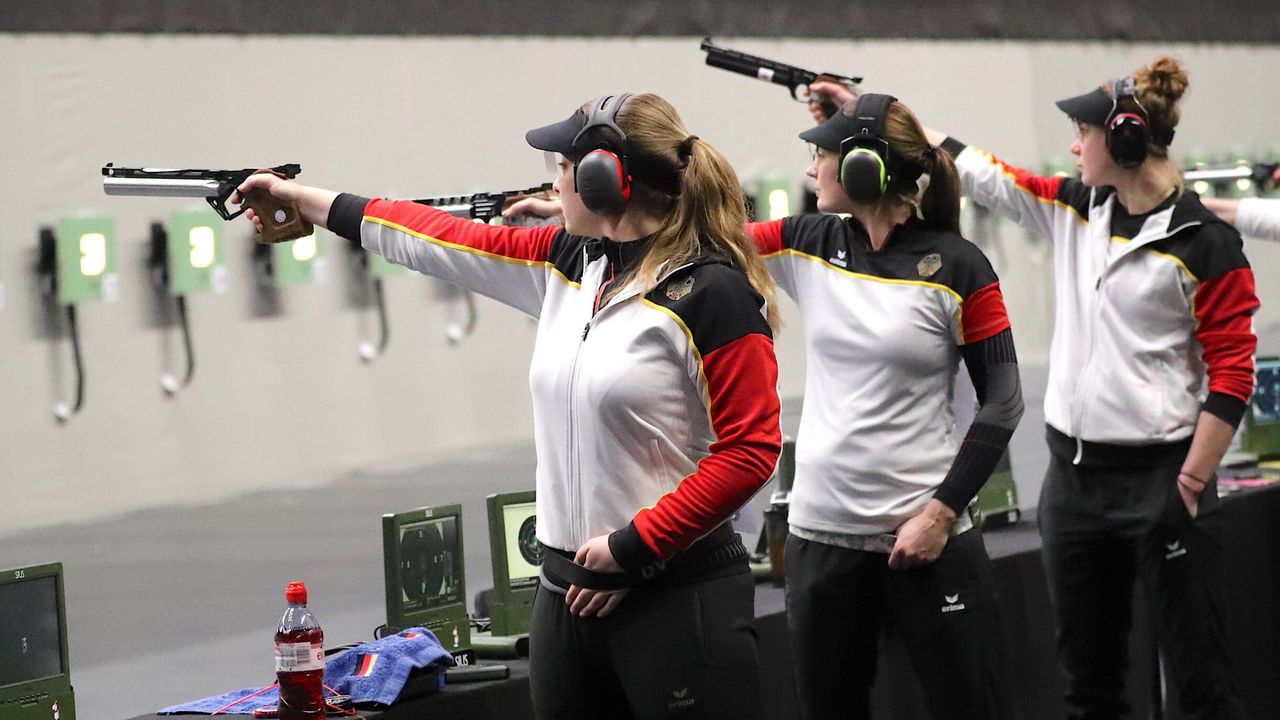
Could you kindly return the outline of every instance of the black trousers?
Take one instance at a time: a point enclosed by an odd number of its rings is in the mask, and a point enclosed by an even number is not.
[[[731,575],[670,586],[633,588],[608,618],[581,618],[571,615],[563,596],[540,587],[535,598],[530,639],[530,666],[533,707],[538,720],[695,718],[759,720],[761,716],[760,685],[754,625],[754,581],[743,561],[741,571]]]
[[[793,650],[800,717],[806,720],[859,720],[871,717],[870,691],[876,674],[879,635],[883,631],[899,634],[922,687],[933,720],[989,720],[1006,717],[998,681],[1000,643],[992,570],[979,530],[975,529],[951,537],[937,563],[905,570],[890,570],[885,553],[858,551],[790,537],[786,547],[787,615]]]
[[[1175,486],[1181,462],[1137,469],[1072,465],[1069,460],[1052,454],[1041,496],[1039,514],[1045,567],[1055,614],[1058,655],[1066,677],[1068,718],[1081,719],[1123,718],[1129,709],[1123,698],[1134,581],[1139,579],[1149,602],[1158,642],[1183,712],[1196,720],[1245,718],[1246,714],[1231,680],[1219,594],[1222,583],[1222,548],[1200,523],[1217,509],[1216,483],[1211,483],[1202,496],[1196,521],[1189,516]]]

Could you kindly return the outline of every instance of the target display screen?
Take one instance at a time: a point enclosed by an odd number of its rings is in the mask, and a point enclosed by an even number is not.
[[[457,521],[456,517],[443,517],[399,526],[399,575],[402,610],[406,613],[430,609],[463,602],[463,572]]]
[[[502,508],[506,548],[506,557],[509,583],[512,588],[521,588],[535,585],[538,581],[540,566],[544,549],[536,537],[535,502],[509,504]]]
[[[1276,359],[1257,360],[1256,371],[1257,381],[1252,403],[1253,419],[1255,423],[1275,423],[1280,422],[1280,360]]]
[[[38,577],[26,581],[0,585],[0,687],[58,675],[63,672],[57,586],[55,577]]]

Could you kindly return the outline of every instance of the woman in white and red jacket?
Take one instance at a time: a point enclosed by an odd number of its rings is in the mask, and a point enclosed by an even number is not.
[[[398,263],[461,285],[528,313],[539,321],[530,374],[537,455],[537,536],[548,551],[531,631],[532,695],[537,718],[661,717],[758,718],[761,711],[754,634],[754,588],[745,549],[727,519],[768,480],[782,443],[772,329],[776,322],[772,281],[744,228],[746,207],[734,171],[713,147],[687,132],[674,109],[657,95],[622,95],[600,98],[559,123],[533,130],[525,137],[532,146],[561,155],[555,186],[562,201],[565,227],[518,228],[475,224],[413,202],[374,200],[299,186],[267,175],[254,175],[240,190],[263,187],[279,198],[300,201],[304,216]]]
[[[1006,715],[1001,690],[995,589],[990,559],[966,508],[999,462],[1023,410],[1015,347],[997,276],[981,250],[959,234],[960,190],[951,158],[930,146],[914,113],[890,95],[863,95],[820,125],[799,135],[816,148],[808,175],[814,179],[819,209],[829,214],[801,215],[749,227],[778,284],[795,300],[805,320],[806,377],[805,400],[798,436],[786,551],[787,610],[801,719],[867,718],[882,629],[903,640],[932,718],[996,720]],[[956,373],[962,357],[977,391],[981,408],[963,439],[955,432],[951,401]]]
[[[1056,104],[1074,121],[1078,136],[1072,145],[1080,178],[1038,177],[934,131],[930,140],[954,154],[966,194],[1053,243],[1056,290],[1056,318],[1045,410],[1051,457],[1039,506],[1044,559],[1057,621],[1059,656],[1067,678],[1067,700],[1072,718],[1119,717],[1125,713],[1123,690],[1133,584],[1139,578],[1150,600],[1161,647],[1183,710],[1194,718],[1238,718],[1246,715],[1231,682],[1219,600],[1221,548],[1196,520],[1217,506],[1214,473],[1246,408],[1254,384],[1252,316],[1259,304],[1239,233],[1210,213],[1182,183],[1180,170],[1167,156],[1189,78],[1176,59],[1163,57],[1122,79]]]

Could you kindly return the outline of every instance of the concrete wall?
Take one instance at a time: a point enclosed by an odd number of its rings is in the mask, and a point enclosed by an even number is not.
[[[0,533],[151,507],[202,502],[261,489],[315,485],[343,477],[356,468],[410,464],[472,448],[530,442],[531,423],[525,376],[534,328],[515,312],[481,300],[477,333],[453,348],[442,333],[452,307],[431,282],[408,274],[387,280],[393,339],[388,355],[366,367],[356,358],[355,346],[375,329],[371,309],[352,304],[346,251],[328,242],[329,282],[281,291],[277,313],[264,313],[252,293],[249,228],[242,220],[224,227],[231,287],[222,295],[196,295],[188,301],[199,364],[193,386],[166,399],[157,379],[182,360],[176,328],[157,309],[144,266],[148,226],[189,201],[104,197],[97,172],[102,164],[234,168],[299,161],[307,183],[368,194],[430,195],[527,186],[548,179],[542,156],[522,143],[525,129],[561,118],[587,98],[620,89],[658,91],[681,109],[689,129],[725,150],[743,178],[801,177],[808,155],[794,135],[809,123],[803,106],[786,101],[783,90],[705,67],[695,38],[658,40],[0,35],[0,279],[6,291],[0,322]],[[1188,63],[1194,73],[1176,146],[1188,152],[1261,154],[1279,147],[1280,47],[1106,44],[774,41],[721,39],[723,44],[806,66],[867,76],[866,89],[894,92],[929,122],[1032,168],[1067,153],[1071,132],[1051,100],[1082,91],[1170,50]],[[87,408],[65,425],[55,424],[49,408],[73,391],[66,335],[49,326],[32,271],[38,227],[83,210],[115,215],[120,256],[121,298],[79,308],[87,378]],[[1052,316],[1051,277],[1046,250],[1003,221],[992,236],[978,237],[1001,272],[1023,362],[1044,362]],[[788,328],[779,339],[783,397],[798,397],[804,385],[800,322],[787,303]],[[1252,248],[1265,307],[1257,322],[1266,347],[1277,333],[1276,248]]]

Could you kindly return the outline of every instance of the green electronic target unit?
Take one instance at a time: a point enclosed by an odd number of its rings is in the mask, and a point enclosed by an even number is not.
[[[0,720],[75,720],[75,702],[70,677],[62,563],[50,563],[0,572]]]
[[[322,255],[321,233],[317,231],[310,235],[285,243],[277,243],[266,247],[270,248],[274,280],[278,287],[299,284],[307,284],[315,282],[321,282],[325,279],[327,266]]]
[[[410,627],[422,627],[434,633],[444,648],[452,653],[460,664],[472,664],[474,654],[471,647],[469,618],[466,611],[463,551],[462,513],[460,504],[419,508],[413,511],[382,515],[387,621],[387,633],[394,633]]]
[[[207,208],[202,210],[174,212],[168,219],[165,257],[169,276],[169,291],[174,296],[183,296],[203,292],[225,292],[227,285],[227,273],[221,245],[221,219]]]
[[[56,276],[57,300],[64,305],[71,305],[90,300],[115,301],[119,295],[119,278],[116,268],[116,255],[114,219],[106,216],[72,216],[59,219],[53,237],[52,259]]]
[[[1256,386],[1249,410],[1245,413],[1241,441],[1241,450],[1255,454],[1261,460],[1275,459],[1280,456],[1280,358],[1270,357],[1256,359]]]
[[[511,636],[527,634],[530,627],[535,590],[538,584],[544,549],[536,536],[535,491],[488,495],[487,500],[491,556],[493,567],[494,591],[489,603],[492,636]]]

